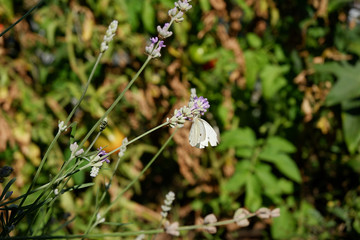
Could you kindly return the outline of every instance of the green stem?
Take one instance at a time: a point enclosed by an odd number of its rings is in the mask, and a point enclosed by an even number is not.
[[[93,67],[88,79],[81,96],[79,100],[77,102],[75,106],[72,110],[68,117],[67,118],[65,122],[65,124],[66,126],[78,108],[80,104],[84,98],[88,88],[92,79],[96,69],[103,55],[103,53],[100,53]],[[81,147],[77,148],[80,149],[80,148]]]
[[[11,29],[16,26],[16,25],[30,14],[44,2],[44,0],[42,0],[40,1],[26,13],[19,19],[14,23],[12,24],[0,34],[0,38],[1,37],[5,34]]]
[[[165,126],[169,124],[170,123],[166,122],[144,133],[128,142],[126,145],[127,146],[134,142],[151,133],[159,129],[160,128]],[[100,160],[104,159],[111,155],[113,153],[119,150],[122,146],[122,145],[112,151],[101,157]]]
[[[99,132],[98,132],[95,138],[92,142],[87,149],[84,154],[86,155],[91,149],[92,147],[95,143],[101,134],[103,132],[101,131]]]
[[[143,169],[137,177],[131,181],[131,183],[126,186],[117,196],[106,209],[103,214],[105,215],[111,209],[113,204],[130,188],[132,187],[134,183],[138,181],[138,180],[150,167],[157,158],[169,143],[172,139],[177,130],[176,128],[175,130],[156,154],[150,161]]]
[[[136,236],[142,234],[148,235],[152,234],[163,233],[165,232],[164,229],[153,229],[151,230],[134,231],[124,232],[111,233],[101,234],[89,234],[79,235],[57,236],[33,236],[29,237],[25,236],[11,237],[5,237],[4,240],[29,239],[65,239],[86,238],[93,239],[98,238],[113,237]],[[197,229],[201,229],[212,226],[221,226],[237,222],[233,219],[229,219],[231,220],[226,220],[217,222],[215,223],[204,225],[197,225],[181,226],[176,230],[180,231],[184,231]],[[237,221],[253,217],[256,214],[251,214],[241,219],[237,219]]]

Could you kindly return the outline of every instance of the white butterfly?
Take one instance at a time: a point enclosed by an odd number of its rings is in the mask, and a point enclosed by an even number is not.
[[[194,147],[202,148],[207,147],[210,142],[211,147],[212,146],[216,146],[218,143],[218,138],[217,134],[210,124],[204,120],[198,117],[193,118],[193,123],[190,130],[189,139],[190,145]]]

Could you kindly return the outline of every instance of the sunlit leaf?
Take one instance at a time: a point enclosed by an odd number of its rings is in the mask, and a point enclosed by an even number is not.
[[[246,185],[245,206],[251,210],[252,211],[254,211],[260,208],[262,203],[261,190],[261,186],[259,181],[257,177],[254,175],[250,173],[249,172],[246,176]]]
[[[271,232],[274,239],[291,239],[291,238],[294,234],[296,223],[293,214],[289,211],[287,207],[281,205],[280,210],[280,216],[273,219],[273,223],[271,226]]]
[[[300,172],[298,168],[293,159],[292,159],[287,155],[282,153],[274,152],[269,150],[265,150],[260,153],[259,158],[263,160],[268,161],[274,164],[280,172],[281,172],[286,176],[296,182],[300,183],[301,181],[301,177]]]
[[[219,150],[224,150],[233,147],[254,147],[256,142],[256,137],[253,131],[249,128],[241,128],[233,130],[232,130],[224,132],[221,136],[221,142],[218,147]]]

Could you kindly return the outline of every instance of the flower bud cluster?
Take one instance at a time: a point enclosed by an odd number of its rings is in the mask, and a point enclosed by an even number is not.
[[[76,150],[78,149],[78,145],[77,142],[74,142],[74,143],[70,145],[71,156],[73,157],[77,157],[78,156],[84,152],[84,150],[82,149]]]
[[[167,122],[168,122],[170,127],[174,128],[175,127],[183,127],[184,124],[186,120],[190,120],[194,118],[204,114],[210,107],[210,105],[207,99],[201,96],[197,98],[196,94],[192,88],[192,92],[190,100],[188,104],[188,105],[174,111],[174,113],[173,117],[169,118],[167,118]]]
[[[109,26],[103,39],[103,41],[100,48],[101,53],[104,53],[108,48],[109,43],[110,43],[115,35],[117,29],[118,23],[118,21],[114,20],[113,20]]]
[[[97,224],[105,222],[105,218],[102,217],[100,213],[97,213],[96,218],[96,222]]]
[[[64,122],[65,121],[59,121],[58,124],[59,132],[64,132],[67,128],[67,127]]]
[[[204,219],[204,225],[206,225],[213,224],[217,222],[217,219],[215,215],[214,214],[211,214],[207,215]],[[209,225],[211,226],[206,226],[204,229],[211,234],[215,234],[217,232],[217,228],[214,226]]]
[[[128,143],[128,139],[126,138],[124,138],[122,142],[122,144],[120,148],[120,150],[118,154],[119,158],[123,157],[127,148],[126,147]]]
[[[172,204],[175,199],[175,194],[171,191],[165,196],[164,205],[161,206],[162,210],[161,215],[163,218],[166,218],[168,214],[168,213],[171,209],[171,206]]]
[[[189,107],[193,115],[197,116],[204,115],[204,114],[210,107],[210,105],[207,99],[201,96],[199,97],[194,97],[193,101],[190,101],[189,103]]]
[[[278,208],[271,210],[267,208],[263,207],[259,209],[254,213],[251,213],[247,210],[245,208],[241,208],[236,211],[233,218],[237,225],[243,227],[245,227],[249,225],[250,223],[248,219],[249,218],[256,215],[258,217],[262,219],[265,219],[279,217],[280,215],[280,208]]]
[[[183,16],[185,12],[192,8],[193,7],[189,4],[190,0],[180,0],[177,2],[175,2],[175,7],[171,9],[168,12],[169,17],[170,15],[171,20],[169,23],[165,23],[163,27],[159,26],[157,26],[158,36],[156,37],[150,38],[151,43],[145,47],[145,51],[147,55],[148,55],[152,58],[156,58],[161,56],[160,49],[166,46],[163,41],[158,41],[159,36],[160,39],[165,39],[169,37],[173,34],[173,32],[169,30],[171,26],[172,22],[181,22],[184,20]]]
[[[161,53],[160,52],[163,47],[166,47],[166,45],[164,45],[164,41],[158,41],[158,37],[152,37],[154,38],[150,38],[151,44],[145,47],[145,52],[150,56],[153,58],[160,57],[161,55]]]
[[[98,175],[99,171],[102,166],[104,162],[109,163],[110,163],[110,161],[107,157],[107,154],[101,147],[97,150],[99,151],[96,156],[92,159],[91,163],[92,167],[90,174],[90,176],[94,178]],[[106,156],[105,158],[101,158],[105,156]]]
[[[278,208],[271,210],[267,208],[263,207],[259,209],[256,212],[257,217],[261,218],[262,219],[266,219],[270,218],[279,217],[280,215],[280,208]]]
[[[184,12],[185,12],[191,9],[193,7],[188,3],[192,0],[177,0],[179,1],[175,2],[175,6],[180,10]]]
[[[169,221],[165,221],[164,225],[165,231],[168,234],[174,236],[178,236],[180,235],[179,228],[179,223],[177,222],[170,223]]]
[[[175,8],[169,10],[168,13],[168,14],[171,18],[173,20],[176,22],[181,22],[185,19],[183,17],[184,13],[181,11],[179,11],[177,7],[173,7]]]
[[[161,26],[157,26],[157,28],[158,34],[161,39],[164,39],[170,37],[172,35],[172,31],[169,31],[170,25],[171,27],[170,23],[166,23],[165,22],[164,27],[161,28]]]
[[[247,210],[244,208],[239,208],[235,213],[233,218],[237,225],[241,227],[245,227],[249,225],[250,223],[248,219],[250,217],[251,213]]]

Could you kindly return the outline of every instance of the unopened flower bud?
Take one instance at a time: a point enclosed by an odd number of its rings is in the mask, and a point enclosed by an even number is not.
[[[212,224],[217,222],[217,219],[215,215],[214,214],[210,214],[206,216],[204,220],[204,225]],[[217,232],[217,228],[214,226],[206,226],[205,229],[207,231],[211,234],[215,234]]]
[[[175,222],[171,224],[170,223],[169,221],[165,221],[164,225],[165,231],[168,234],[174,236],[179,236],[180,234],[178,229],[179,227],[179,223],[177,222]]]
[[[275,208],[277,209],[273,209],[270,214],[272,218],[277,217],[281,216],[280,215],[280,208]]]
[[[191,9],[193,7],[188,3],[192,0],[178,0],[178,2],[175,2],[175,6],[179,8],[179,10],[186,12],[187,11]]]
[[[250,214],[251,213],[247,210],[243,208],[241,208],[237,210],[234,215],[234,219],[237,225],[243,227],[245,227],[249,225],[250,223],[248,219],[248,217]]]
[[[100,128],[99,126],[101,133],[104,129],[105,131],[105,127],[106,128],[108,124],[108,120],[106,116],[101,122],[100,124]]]
[[[262,208],[261,208],[256,211],[256,215],[260,218],[265,219],[270,218],[270,213],[271,213],[269,209],[264,207]]]
[[[170,24],[169,23],[165,23],[163,28],[162,28],[159,26],[157,26],[158,33],[160,38],[164,39],[169,37],[173,34],[172,33],[171,31],[168,31],[170,26]]]
[[[67,128],[67,127],[64,122],[65,121],[59,121],[58,126],[60,132],[64,132]]]

